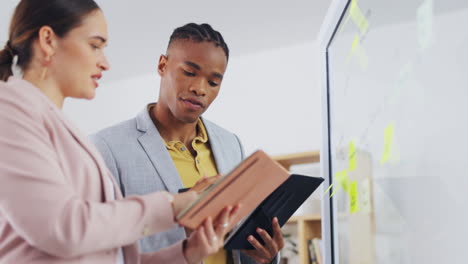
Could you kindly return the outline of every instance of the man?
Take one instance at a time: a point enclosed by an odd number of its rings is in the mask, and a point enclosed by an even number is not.
[[[220,33],[207,24],[191,24],[175,29],[171,36],[166,55],[160,55],[158,71],[161,78],[159,98],[157,102],[148,105],[137,117],[103,130],[92,136],[93,141],[102,154],[108,166],[118,180],[124,196],[148,193],[163,190],[175,193],[181,188],[193,186],[199,179],[220,174],[226,174],[244,159],[244,153],[237,136],[201,117],[218,95],[229,57],[229,50]],[[226,252],[222,250],[205,261],[208,264],[241,263],[278,263],[277,254],[283,246],[283,239],[276,218],[273,222],[274,232],[273,237],[263,230],[257,231],[265,242],[264,247],[253,236],[249,236],[249,241],[256,250]],[[171,231],[146,238],[140,241],[140,248],[146,253],[166,247],[186,237],[184,229],[179,228]]]

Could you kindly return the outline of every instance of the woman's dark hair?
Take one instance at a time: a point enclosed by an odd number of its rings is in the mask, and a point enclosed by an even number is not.
[[[60,37],[64,37],[69,31],[80,25],[84,17],[93,11],[99,9],[99,6],[92,0],[21,0],[15,10],[9,28],[9,39],[5,45],[4,49],[0,51],[0,80],[6,81],[12,74],[11,67],[14,55],[18,55],[18,65],[23,71],[26,70],[32,59],[32,44],[34,40],[38,38],[38,33],[41,27],[45,26],[49,26],[53,29],[55,34]]]
[[[190,23],[175,29],[172,34],[170,38],[168,46],[170,46],[174,41],[179,40],[190,40],[198,43],[203,42],[210,42],[214,43],[218,47],[222,47],[228,61],[229,57],[229,49],[222,36],[221,33],[213,29],[210,25],[205,23],[201,24]]]

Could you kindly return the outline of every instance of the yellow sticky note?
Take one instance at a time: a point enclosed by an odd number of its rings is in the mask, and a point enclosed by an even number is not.
[[[363,70],[368,68],[368,57],[365,51],[361,46],[359,34],[356,34],[355,38],[354,38],[352,43],[351,50],[347,57],[347,63],[349,63],[350,59],[355,55],[358,57],[359,63]]]
[[[357,48],[361,47],[360,46],[360,40],[359,35],[356,35],[353,41],[352,46],[351,52],[354,53],[356,52]]]
[[[325,194],[326,194],[330,191],[333,186],[333,184],[330,184],[330,185],[324,193]],[[330,196],[330,198],[334,195],[334,191]]]
[[[346,177],[341,179],[340,184],[342,188],[345,192],[349,194],[350,185],[350,181],[348,177]]]
[[[348,158],[348,167],[349,171],[353,171],[356,169],[357,165],[356,149],[355,142],[353,141],[351,141],[349,145]]]
[[[390,159],[392,152],[394,141],[394,125],[393,123],[386,127],[386,128],[384,132],[384,147],[382,156],[381,160],[381,164],[384,164]]]
[[[350,212],[352,213],[356,213],[360,211],[359,200],[358,201],[359,196],[357,183],[356,181],[352,181],[350,185],[350,190],[349,194],[350,198]]]
[[[359,29],[361,33],[361,35],[363,35],[368,31],[369,27],[369,23],[363,13],[359,7],[357,3],[357,0],[352,0],[350,10],[350,16],[353,21]]]
[[[350,181],[347,174],[347,170],[343,170],[343,171],[337,173],[336,176],[335,175],[337,181],[343,190],[347,193],[349,192],[349,185]]]
[[[335,180],[347,193],[349,179],[347,175],[347,170],[342,170],[344,171],[336,172],[335,175]],[[334,187],[333,190],[332,195],[331,193],[330,198],[333,197],[336,192],[338,188],[339,187]],[[330,190],[333,186],[333,184],[331,184],[327,189],[325,192],[325,194],[330,191]]]
[[[352,43],[351,50],[348,55],[347,58],[347,62],[348,64],[351,58],[356,52],[357,51],[359,51],[361,47],[360,44],[360,40],[359,35],[356,35]]]

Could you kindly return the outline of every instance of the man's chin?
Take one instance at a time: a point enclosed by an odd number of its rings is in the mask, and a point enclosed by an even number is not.
[[[192,124],[197,122],[199,118],[199,116],[186,116],[178,119],[183,122],[183,123]]]
[[[189,124],[196,123],[200,117],[202,113],[196,112],[185,112],[183,113],[179,113],[179,117],[178,118],[181,122]]]

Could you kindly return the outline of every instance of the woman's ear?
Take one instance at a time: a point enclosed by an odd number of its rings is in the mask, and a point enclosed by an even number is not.
[[[51,57],[54,55],[57,48],[58,43],[57,42],[57,37],[53,30],[50,26],[44,26],[42,27],[41,27],[38,33],[38,41],[39,47],[43,57],[42,56],[41,61],[43,61],[47,64],[49,62]]]
[[[161,55],[159,59],[158,66],[158,72],[161,77],[164,75],[166,70],[168,58],[166,55]]]

